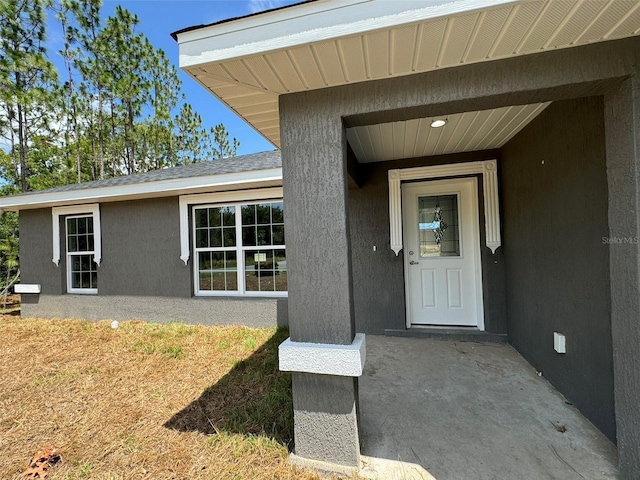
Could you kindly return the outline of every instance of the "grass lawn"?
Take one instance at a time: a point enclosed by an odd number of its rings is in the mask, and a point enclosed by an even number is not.
[[[316,475],[292,467],[287,462],[293,429],[290,376],[279,372],[277,366],[277,347],[287,336],[287,331],[238,327],[209,327],[178,324],[161,325],[142,322],[121,322],[118,329],[110,329],[110,322],[26,319],[13,315],[0,316],[0,342],[2,353],[0,368],[0,479],[17,479],[40,446],[53,445],[60,450],[62,462],[51,468],[49,480],[96,479],[318,479]]]

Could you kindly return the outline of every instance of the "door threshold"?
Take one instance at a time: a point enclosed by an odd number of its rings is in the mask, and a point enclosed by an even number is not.
[[[450,327],[428,326],[413,326],[408,329],[385,329],[384,336],[412,338],[426,338],[446,340],[453,340],[465,342],[508,343],[508,336],[504,334],[491,333],[479,330],[477,327]]]

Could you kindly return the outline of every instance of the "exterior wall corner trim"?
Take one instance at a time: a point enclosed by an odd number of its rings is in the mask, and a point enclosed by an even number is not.
[[[391,248],[397,256],[403,247],[401,191],[401,182],[412,180],[426,180],[436,178],[481,174],[483,178],[483,187],[486,239],[486,245],[494,255],[501,242],[498,183],[497,170],[497,160],[492,160],[407,168],[401,169],[392,169],[388,171],[389,193],[390,241]]]

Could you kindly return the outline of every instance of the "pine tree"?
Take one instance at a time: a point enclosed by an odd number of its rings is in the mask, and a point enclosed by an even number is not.
[[[31,137],[48,129],[49,112],[56,110],[52,107],[52,87],[56,80],[55,68],[47,59],[43,43],[45,39],[46,9],[50,4],[50,0],[3,0],[0,4],[0,105],[5,137],[10,141],[11,153],[15,177],[11,180],[18,183],[22,192],[30,190],[29,179],[30,175],[29,156]]]

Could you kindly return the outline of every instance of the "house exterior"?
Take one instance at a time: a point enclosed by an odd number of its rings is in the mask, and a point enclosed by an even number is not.
[[[72,185],[0,199],[0,208],[20,211],[20,233],[21,284],[15,290],[22,293],[22,315],[27,317],[68,318],[169,321],[212,324],[244,324],[252,326],[287,325],[287,282],[286,249],[283,223],[282,180],[280,152],[273,151],[165,169],[124,177]]]
[[[210,179],[185,171],[184,185],[167,190],[139,176],[130,180],[140,189],[129,192],[115,181],[0,199],[0,208],[20,209],[23,283],[41,285],[41,293],[24,294],[24,314],[90,316],[91,308],[110,318],[133,310],[150,319],[167,316],[175,304],[212,323],[244,322],[257,311],[269,311],[260,324],[288,323],[291,337],[280,347],[280,369],[293,372],[296,457],[354,469],[359,465],[358,382],[364,363],[366,334],[423,335],[472,335],[478,339],[507,340],[618,447],[621,479],[640,479],[640,248],[640,3],[633,1],[578,0],[454,1],[320,0],[173,33],[179,45],[181,67],[281,150],[281,163],[212,174]],[[225,215],[246,205],[269,204],[271,236],[282,224],[272,218],[283,199],[286,245],[225,245]],[[64,250],[79,229],[73,218],[93,219],[93,255],[100,267],[79,272],[90,280],[97,271],[98,292],[80,296],[67,284],[76,272],[65,264],[77,253]],[[247,264],[253,280],[265,278],[271,291],[248,296]],[[224,277],[224,289],[200,297],[217,282],[212,273]],[[211,247],[213,212],[221,243]],[[277,287],[286,267],[287,297]],[[227,313],[210,321],[213,304]],[[242,238],[244,223],[235,220],[236,238]],[[101,237],[94,234],[98,212]]]
[[[287,238],[289,340],[281,347],[281,368],[293,372],[296,456],[354,467],[359,464],[358,379],[364,360],[364,333],[414,335],[466,331],[504,337],[606,435],[618,444],[621,479],[640,478],[640,361],[639,178],[640,156],[640,4],[634,1],[574,0],[493,1],[475,0],[444,1],[320,0],[176,32],[181,68],[281,149]]]

